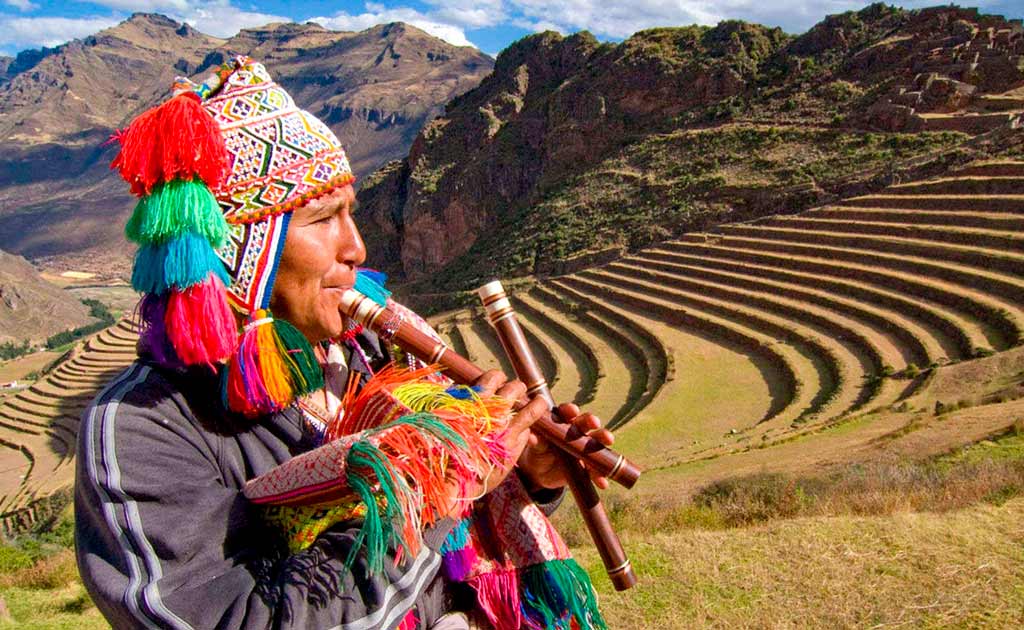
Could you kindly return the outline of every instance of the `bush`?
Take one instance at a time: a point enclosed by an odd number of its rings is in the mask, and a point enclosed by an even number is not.
[[[79,339],[104,329],[115,323],[115,318],[106,305],[95,299],[83,299],[82,303],[90,307],[90,316],[97,318],[98,322],[58,333],[48,338],[45,344],[47,349],[55,349],[73,342]]]
[[[31,348],[27,339],[20,344],[16,344],[15,342],[5,342],[0,345],[0,360],[7,360],[19,357],[30,352]]]

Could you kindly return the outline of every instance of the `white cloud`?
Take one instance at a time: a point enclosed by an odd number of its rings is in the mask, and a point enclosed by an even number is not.
[[[505,9],[512,17],[512,24],[535,31],[549,29],[567,32],[585,29],[599,36],[614,38],[624,38],[639,30],[660,26],[678,26],[694,24],[713,25],[725,19],[736,19],[773,26],[779,26],[791,33],[802,33],[828,15],[864,8],[869,0],[632,0],[628,2],[608,3],[601,0],[505,0]],[[941,4],[938,0],[897,0],[893,3],[906,8],[919,8]],[[973,0],[969,4],[985,10],[986,6],[997,8],[1007,5],[1007,0]],[[477,0],[476,4],[486,5],[500,0]],[[461,0],[472,5],[475,0]]]
[[[404,22],[417,27],[432,35],[457,46],[474,46],[466,37],[463,27],[453,24],[447,23],[408,7],[389,8],[377,3],[369,2],[365,4],[366,12],[356,15],[340,12],[331,17],[313,17],[308,19],[329,29],[345,31],[360,31],[379,24],[394,22]]]
[[[10,6],[19,10],[19,11],[26,12],[34,10],[38,8],[38,5],[28,0],[4,0],[4,4]]]
[[[493,26],[502,23],[509,17],[505,0],[424,0],[428,4],[436,8],[430,12],[431,17],[443,22],[460,26],[471,29]]]
[[[115,25],[120,21],[117,17],[96,17],[74,18],[50,17],[33,17],[31,18],[11,18],[4,21],[0,28],[0,46],[20,49],[44,46],[53,47],[73,39],[84,37]]]
[[[211,2],[193,2],[186,12],[179,13],[175,12],[170,14],[172,18],[186,22],[201,32],[218,37],[230,37],[238,33],[240,29],[266,25],[272,22],[292,22],[290,17],[243,10],[233,5],[227,0],[220,0]]]

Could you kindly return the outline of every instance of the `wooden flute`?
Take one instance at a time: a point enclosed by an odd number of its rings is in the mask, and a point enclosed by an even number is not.
[[[342,296],[339,309],[342,313],[427,363],[441,365],[449,377],[462,384],[474,384],[484,371],[459,355],[441,341],[425,333],[404,319],[400,312],[379,305],[354,289],[348,289]],[[586,462],[588,466],[599,474],[628,488],[633,486],[641,474],[639,467],[593,438],[577,431],[574,427],[555,421],[549,415],[536,421],[532,429],[553,444],[574,457]]]
[[[562,452],[562,464],[569,477],[569,485],[585,523],[605,566],[608,575],[616,590],[626,590],[637,584],[637,578],[606,513],[588,472],[566,453]],[[527,386],[527,397],[542,397],[554,412],[556,405],[543,375],[520,326],[514,309],[500,281],[493,281],[480,288],[478,292],[488,318],[511,362],[518,378]]]

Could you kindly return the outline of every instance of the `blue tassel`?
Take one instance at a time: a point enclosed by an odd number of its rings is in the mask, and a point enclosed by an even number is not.
[[[469,519],[461,519],[451,531],[441,547],[440,552],[443,555],[466,548],[469,544],[469,527],[470,523]]]
[[[187,233],[158,245],[146,245],[140,248],[136,254],[132,277],[132,286],[137,291],[161,296],[172,288],[183,289],[201,283],[212,273],[216,274],[226,286],[230,284],[230,279],[224,266],[205,237],[194,233]]]
[[[360,293],[369,298],[380,306],[385,306],[391,294],[384,286],[386,279],[386,274],[371,269],[363,268],[358,268],[354,288]]]

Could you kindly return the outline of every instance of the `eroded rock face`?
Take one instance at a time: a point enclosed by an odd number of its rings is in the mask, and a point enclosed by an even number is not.
[[[1009,22],[998,17],[979,14],[977,10],[952,7],[936,7],[902,15],[898,29],[884,38],[855,53],[843,69],[842,78],[858,81],[873,80],[884,72],[890,82],[890,89],[882,94],[857,119],[861,124],[885,131],[910,131],[925,127],[919,113],[949,113],[962,111],[971,106],[977,96],[987,93],[998,93],[1024,83],[1024,29],[1019,22]],[[903,107],[910,108],[909,115],[903,116]]]
[[[401,206],[401,266],[379,258],[370,261],[416,279],[438,271],[467,251],[483,234],[500,239],[500,231],[515,222],[516,215],[544,191],[617,149],[630,133],[647,132],[686,110],[744,92],[760,61],[772,55],[786,39],[780,30],[725,22],[717,28],[654,29],[640,33],[618,46],[601,45],[586,32],[565,38],[551,32],[525,38],[502,53],[492,74],[476,89],[450,103],[443,117],[428,125],[413,144],[406,162],[407,184]],[[368,207],[385,197],[365,187],[359,197]],[[391,178],[375,184],[393,191],[399,188]],[[383,210],[374,210],[374,217],[388,214]]]

